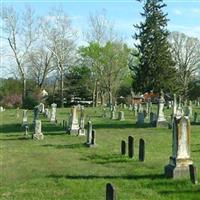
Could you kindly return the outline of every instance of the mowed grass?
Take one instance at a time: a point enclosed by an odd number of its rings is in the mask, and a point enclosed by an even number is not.
[[[16,118],[16,110],[10,110],[0,113],[1,121],[1,126],[0,143],[1,153],[0,157],[1,161],[1,178],[0,199],[29,200],[55,199],[62,200],[105,200],[105,184],[109,182],[115,186],[119,200],[182,200],[187,199],[196,200],[200,199],[200,185],[194,185],[188,180],[173,180],[164,178],[164,166],[169,163],[169,156],[171,156],[171,146],[172,130],[165,128],[153,128],[148,126],[148,119],[142,129],[135,125],[136,120],[132,111],[124,110],[126,120],[121,122],[117,120],[103,119],[101,109],[85,108],[86,119],[85,122],[90,118],[97,133],[97,146],[93,148],[89,148],[84,145],[86,137],[67,135],[61,125],[62,120],[66,120],[70,109],[65,107],[64,109],[57,109],[57,115],[58,123],[54,125],[41,115],[42,125],[42,130],[44,134],[44,140],[40,141],[24,138],[24,131],[21,127],[22,111],[19,119]],[[200,168],[200,124],[191,126],[191,156],[196,167]],[[135,146],[135,154],[134,159],[130,159],[126,156],[120,156],[120,144],[122,139],[127,141],[129,135],[134,136]],[[146,144],[146,149],[145,162],[138,162],[138,145],[140,137],[144,139]],[[28,117],[30,125],[30,135],[33,130],[31,126],[33,118],[33,112],[28,110]],[[200,108],[194,108],[199,114]],[[172,111],[166,110],[168,115]],[[200,170],[198,170],[198,174],[200,177]]]

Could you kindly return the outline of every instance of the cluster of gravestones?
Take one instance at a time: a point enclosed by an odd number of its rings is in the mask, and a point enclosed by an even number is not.
[[[139,141],[139,161],[143,162],[145,159],[145,143],[144,139],[141,138]],[[134,156],[134,138],[131,136],[129,136],[128,139],[128,156],[129,158],[133,158]],[[121,153],[122,155],[126,155],[126,142],[127,141],[123,140],[121,142]]]

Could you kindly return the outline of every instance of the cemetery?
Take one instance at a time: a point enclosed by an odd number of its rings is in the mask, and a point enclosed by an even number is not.
[[[3,0],[1,13],[2,35],[1,49],[0,102],[0,199],[5,200],[167,200],[200,200],[200,35],[196,28],[191,28],[190,20],[195,23],[193,14],[200,21],[199,15],[198,2],[184,2],[188,9],[187,14],[181,2],[158,0],[144,0],[132,2],[103,2],[102,11],[90,11],[101,7],[99,1],[81,2],[70,2],[62,1],[62,5],[58,6],[57,2],[32,2],[28,7],[22,4],[26,2],[7,2]],[[82,4],[83,8],[77,7],[76,3]],[[118,22],[115,28],[114,17]],[[132,43],[125,38],[132,38]],[[128,31],[132,25],[132,32]],[[105,6],[108,10],[108,17],[106,11]]]

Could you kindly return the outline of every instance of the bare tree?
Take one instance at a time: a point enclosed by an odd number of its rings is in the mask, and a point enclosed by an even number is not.
[[[29,74],[36,82],[39,88],[42,88],[44,84],[45,80],[49,73],[53,71],[54,70],[54,66],[52,61],[53,55],[53,53],[51,52],[42,45],[41,47],[37,47],[37,49],[31,51],[28,56],[30,68],[29,69]]]
[[[42,28],[44,35],[45,35],[47,48],[51,51],[56,62],[57,69],[60,77],[60,89],[61,103],[61,107],[63,107],[64,101],[63,90],[64,92],[64,75],[69,68],[73,63],[74,62],[75,46],[75,39],[76,34],[72,27],[71,22],[69,18],[64,12],[61,8],[56,8],[51,12],[49,16],[42,19],[43,23]]]
[[[179,74],[179,83],[181,87],[183,97],[186,98],[189,90],[188,85],[190,81],[197,71],[198,67],[200,64],[200,42],[197,38],[191,37],[188,36],[183,33],[176,32],[172,32],[170,35],[169,39],[171,43],[173,57],[176,63],[176,66],[178,70]]]
[[[36,28],[34,25],[34,14],[33,10],[29,7],[26,8],[24,14],[23,12],[22,16],[17,13],[12,7],[4,7],[1,16],[3,23],[3,27],[2,27],[4,34],[4,39],[6,39],[10,48],[11,52],[11,53],[7,52],[7,56],[9,56],[9,59],[14,59],[15,63],[16,63],[17,71],[22,81],[23,86],[22,97],[23,103],[26,97],[26,82],[27,76],[26,71],[27,57],[28,53],[30,50],[33,43],[36,39],[36,32],[37,34]]]

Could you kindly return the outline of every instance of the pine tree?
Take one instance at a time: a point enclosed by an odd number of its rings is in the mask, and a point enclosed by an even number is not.
[[[133,70],[133,87],[135,92],[147,92],[152,90],[156,92],[160,91],[162,89],[165,91],[171,91],[175,84],[176,72],[170,51],[170,45],[167,39],[169,34],[167,28],[167,21],[168,23],[167,15],[161,10],[167,5],[161,0],[145,0],[143,8],[144,12],[140,14],[144,17],[144,21],[139,24],[135,26],[138,31],[135,35],[135,39],[139,42],[136,44],[137,52],[134,56],[136,56],[139,61],[137,65],[132,65],[131,69]]]

